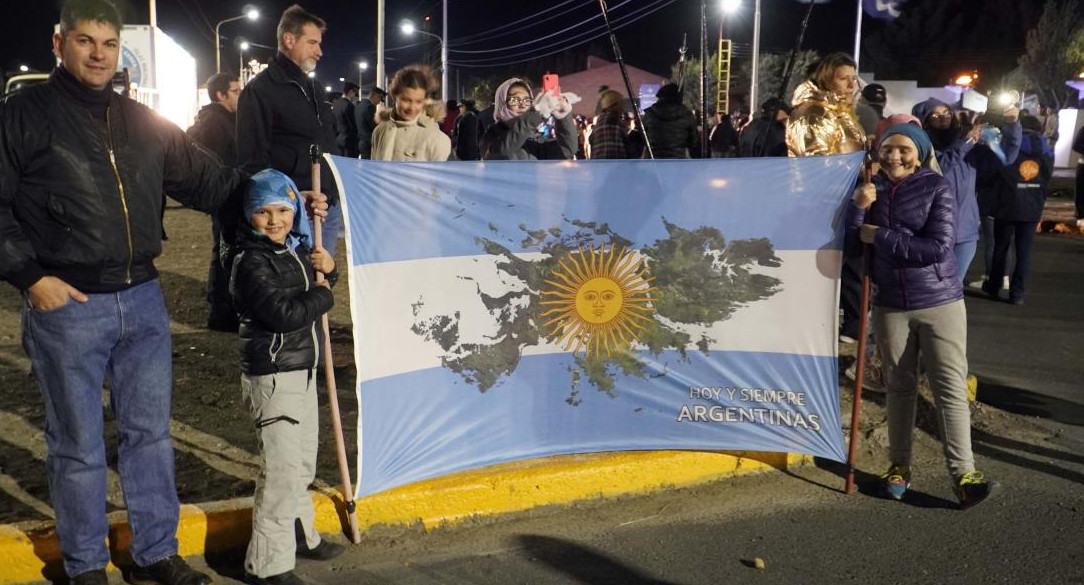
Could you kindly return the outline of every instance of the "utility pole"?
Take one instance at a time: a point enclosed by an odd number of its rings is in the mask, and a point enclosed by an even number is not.
[[[386,0],[378,0],[377,5],[378,16],[377,25],[377,57],[374,87],[378,87],[384,84],[385,74],[385,58],[384,54],[385,34],[385,4]]]
[[[448,0],[443,0],[443,4],[441,44],[442,91],[442,100],[447,104],[449,97],[449,81],[448,58]]]

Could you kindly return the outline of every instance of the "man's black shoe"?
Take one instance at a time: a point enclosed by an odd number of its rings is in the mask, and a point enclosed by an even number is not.
[[[70,579],[70,585],[108,585],[108,578],[105,569],[96,569],[81,573]]]
[[[213,582],[209,576],[193,569],[179,556],[174,555],[146,567],[135,567],[131,573],[131,582],[135,585],[149,585],[153,584],[166,585],[209,585]]]
[[[239,329],[239,323],[237,319],[219,318],[209,318],[207,322],[207,328],[214,331],[233,333],[237,333]]]
[[[246,572],[245,577],[245,581],[251,585],[304,585],[304,583],[292,570],[287,572],[263,578],[261,578]]]
[[[297,551],[297,556],[301,558],[324,561],[332,559],[342,554],[345,550],[344,546],[330,542],[323,538],[320,543],[314,548],[310,549],[306,548],[303,542],[298,544]]]

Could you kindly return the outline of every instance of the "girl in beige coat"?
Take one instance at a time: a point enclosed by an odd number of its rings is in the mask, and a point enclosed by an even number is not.
[[[437,83],[429,68],[421,65],[412,65],[397,71],[391,83],[390,90],[395,103],[391,119],[380,123],[373,132],[372,145],[372,159],[388,161],[447,161],[451,151],[450,138],[440,130],[439,124],[425,113],[429,93],[437,88]]]

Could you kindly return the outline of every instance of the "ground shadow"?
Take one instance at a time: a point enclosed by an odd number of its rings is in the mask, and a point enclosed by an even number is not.
[[[1056,458],[1079,463],[1084,457],[1068,453],[1026,444],[992,435],[984,431],[973,429],[972,434],[974,452],[990,458],[1064,479],[1073,482],[1084,484],[1084,474],[1060,467],[1053,464],[1025,457],[1009,451],[1014,450],[1029,452],[1045,458]]]
[[[902,501],[908,505],[922,508],[937,509],[954,509],[958,507],[957,503],[912,488],[907,493]],[[864,496],[881,499],[888,499],[880,492],[880,476],[855,469],[855,490]],[[844,481],[848,472],[848,464],[815,457],[815,464],[817,468],[830,472],[840,478],[839,488],[841,492],[844,487]],[[805,478],[800,478],[816,485],[821,485]],[[833,486],[823,486],[831,489]]]
[[[978,398],[981,402],[1012,413],[1030,416],[1035,416],[1077,426],[1084,426],[1084,404],[1076,403],[1018,388],[1007,386],[979,378]]]
[[[1028,452],[1046,458],[1056,458],[1071,462],[1082,462],[1084,458],[1073,454],[1028,444],[994,435],[982,430],[972,427],[971,431],[974,453],[1007,463],[1084,484],[1084,474],[1079,473],[1009,452],[1013,450]],[[1084,412],[1076,412],[1084,409],[1081,405],[1019,389],[987,383],[983,384],[980,380],[978,391],[980,401],[1003,410],[1020,414],[1050,418],[1067,424],[1084,425]],[[930,401],[920,394],[916,426],[936,439],[941,440],[936,421],[936,408]]]
[[[236,540],[232,540],[225,546],[214,539],[209,538],[205,546],[205,560],[209,568],[219,575],[242,582],[246,582],[244,564],[248,537],[247,533],[239,545]],[[243,524],[246,532],[251,534],[251,522]]]
[[[657,580],[621,563],[602,553],[585,546],[565,540],[546,536],[530,535],[520,535],[516,538],[528,554],[556,570],[585,585],[677,585],[670,582]]]

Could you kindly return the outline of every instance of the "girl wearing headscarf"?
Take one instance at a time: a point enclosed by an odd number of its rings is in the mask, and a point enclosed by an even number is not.
[[[974,506],[987,498],[996,486],[975,469],[970,432],[970,412],[966,392],[967,361],[966,352],[967,327],[962,285],[957,276],[953,248],[955,241],[955,197],[944,178],[929,168],[934,151],[928,135],[918,126],[904,123],[887,128],[878,144],[879,172],[871,183],[857,187],[847,210],[846,248],[850,256],[862,255],[863,244],[870,245],[872,257],[873,303],[873,325],[886,383],[891,467],[880,478],[879,488],[887,498],[902,499],[911,484],[911,451],[917,404],[918,371],[921,360],[933,391],[945,456],[961,509]]]
[[[483,141],[483,160],[572,160],[578,147],[578,132],[571,115],[572,105],[581,99],[573,93],[566,93],[556,96],[549,92],[543,92],[532,98],[531,87],[524,79],[510,78],[502,83],[495,92],[494,105],[495,122],[486,132]]]

